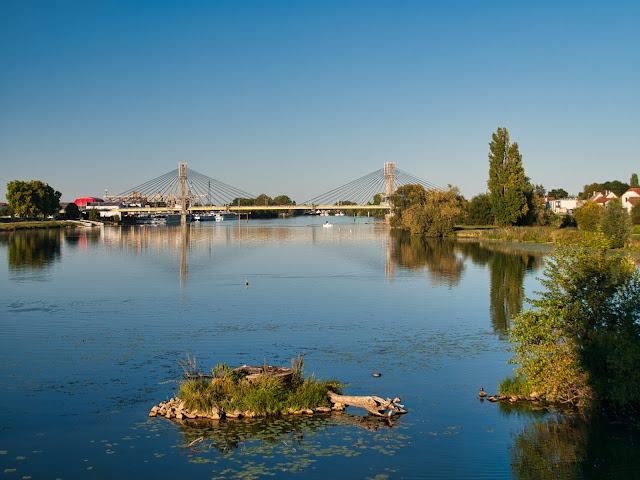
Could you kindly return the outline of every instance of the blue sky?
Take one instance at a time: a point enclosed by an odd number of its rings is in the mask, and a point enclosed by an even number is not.
[[[298,201],[314,197],[381,168],[384,162],[393,161],[398,168],[437,185],[455,184],[468,199],[486,190],[488,144],[499,125],[507,128],[520,148],[526,173],[533,182],[578,193],[584,184],[615,179],[628,182],[632,172],[640,173],[640,1],[613,2],[341,1],[66,1],[2,0],[0,8],[0,196],[4,200],[7,181],[40,179],[63,193],[62,201],[71,201],[78,196],[121,192],[176,168],[178,163],[253,194],[287,195]]]

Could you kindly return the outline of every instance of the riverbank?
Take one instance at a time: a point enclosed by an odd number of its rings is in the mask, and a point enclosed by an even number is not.
[[[97,226],[103,225],[101,223],[84,220],[27,220],[17,221],[2,219],[0,222],[0,231],[12,232],[18,230],[52,229],[86,227]]]
[[[455,233],[456,238],[463,239],[472,239],[519,243],[530,243],[551,244],[555,245],[559,243],[568,244],[576,244],[580,242],[591,233],[579,230],[576,228],[571,227],[559,229],[554,227],[541,227],[460,227]],[[640,235],[635,234],[630,236],[626,243],[624,250],[640,253]]]

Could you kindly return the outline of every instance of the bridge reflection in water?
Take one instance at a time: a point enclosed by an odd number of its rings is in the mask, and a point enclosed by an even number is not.
[[[322,228],[323,219],[319,217],[299,217],[294,219],[220,224],[211,223],[150,227],[105,227],[101,236],[105,247],[129,250],[138,256],[152,250],[160,259],[165,258],[167,263],[163,270],[178,269],[181,287],[186,287],[190,271],[189,261],[200,277],[202,270],[220,267],[223,271],[228,264],[237,260],[235,255],[223,254],[227,248],[235,248],[239,245],[252,251],[264,248],[264,255],[269,255],[268,248],[280,246],[340,246],[334,251],[383,276],[387,282],[392,282],[398,268],[425,272],[433,284],[454,287],[461,281],[468,261],[480,266],[488,266],[490,273],[490,311],[494,332],[502,338],[507,337],[511,319],[521,311],[525,276],[542,268],[542,260],[552,247],[485,243],[420,237],[391,229],[382,223],[368,223],[364,218],[360,224],[343,217],[330,229]],[[254,271],[237,271],[237,281],[242,284],[248,276],[265,274]],[[369,244],[375,248],[362,248]],[[281,267],[286,272],[286,264]]]

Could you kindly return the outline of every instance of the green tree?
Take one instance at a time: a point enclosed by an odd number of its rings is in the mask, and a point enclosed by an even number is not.
[[[630,181],[630,188],[639,188],[640,186],[638,181],[638,177],[637,173],[633,173],[631,176]]]
[[[251,206],[256,205],[256,199],[253,198],[235,197],[230,204],[230,206]]]
[[[382,194],[378,194],[380,193],[373,195],[373,205],[380,205],[382,202],[382,198],[383,200]]]
[[[264,193],[257,196],[254,203],[257,206],[268,206],[273,205],[273,199]]]
[[[291,200],[287,195],[278,195],[280,196],[276,196],[273,200],[273,204],[276,205],[296,205],[295,201]]]
[[[580,230],[595,232],[599,226],[603,208],[594,201],[588,201],[574,210],[574,217]]]
[[[602,192],[605,190],[604,186],[600,183],[594,183],[583,186],[583,191],[578,194],[578,199],[583,200],[587,200],[592,197],[595,192]]]
[[[48,215],[55,215],[59,210],[61,193],[52,189],[49,185],[37,180],[26,181],[13,180],[7,184],[7,192],[6,197],[11,208],[16,214],[25,217],[45,217]]]
[[[548,192],[547,196],[558,199],[563,198],[567,198],[569,195],[567,191],[561,188],[556,188],[558,189],[553,189]]]
[[[527,214],[516,223],[519,225],[551,225],[555,220],[555,216],[552,211],[547,212],[545,198],[534,191],[532,187],[525,190],[525,194],[527,201]]]
[[[609,191],[613,192],[616,196],[620,196],[626,191],[630,188],[629,184],[622,182],[618,180],[613,180],[600,183],[594,183],[584,186],[583,192],[578,195],[578,199],[589,199],[596,192],[603,192]]]
[[[418,184],[406,184],[396,189],[395,193],[391,196],[390,201],[393,207],[393,216],[390,222],[392,227],[405,228],[404,223],[410,224],[410,221],[404,222],[403,217],[410,207],[414,205],[425,205],[427,193],[423,186]]]
[[[630,218],[631,216],[631,221],[633,225],[640,225],[640,206],[639,208],[640,203],[638,204],[632,208]]]
[[[415,234],[437,237],[445,236],[453,232],[455,221],[463,213],[462,202],[458,188],[450,186],[447,191],[431,190],[426,190],[420,185],[406,185],[399,188],[391,198],[391,202],[394,206],[394,217],[391,222],[393,226],[408,230]]]
[[[616,408],[640,405],[640,270],[636,269],[630,257],[610,254],[608,241],[599,234],[577,246],[560,246],[548,259],[541,284],[547,290],[535,293],[540,297],[527,301],[533,306],[514,319],[511,333],[514,355],[510,362],[518,365],[515,373],[523,378],[528,388],[547,400],[579,404],[586,404],[596,399]]]
[[[604,236],[610,240],[610,246],[613,248],[622,248],[630,234],[631,228],[631,219],[627,211],[622,206],[622,201],[618,198],[614,198],[610,200],[602,213],[601,219],[600,228]]]
[[[608,181],[603,184],[605,190],[613,192],[616,196],[620,197],[622,195],[630,188],[629,184],[622,182],[618,180],[611,180],[613,181]]]
[[[98,210],[94,208],[90,208],[88,214],[88,219],[91,221],[98,221],[100,220],[100,216]]]
[[[522,156],[519,152],[517,143],[510,143],[509,134],[506,128],[498,128],[496,133],[492,134],[492,141],[489,145],[490,149],[489,158],[489,174],[488,185],[493,213],[497,224],[501,226],[514,225],[524,218],[529,209],[527,195],[533,188],[526,177],[522,163]]]
[[[65,217],[69,219],[76,219],[80,217],[80,211],[78,207],[75,203],[71,202],[65,208]]]
[[[468,224],[475,225],[492,225],[495,219],[494,218],[491,206],[491,200],[489,194],[484,193],[474,196],[468,204],[467,210],[468,214],[467,219]]]

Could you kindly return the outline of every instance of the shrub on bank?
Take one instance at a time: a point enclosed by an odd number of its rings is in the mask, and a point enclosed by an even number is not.
[[[609,252],[610,241],[601,235],[595,235],[577,245],[562,245],[549,257],[541,284],[547,291],[537,293],[539,297],[528,302],[533,306],[514,318],[511,333],[514,355],[510,361],[517,365],[516,375],[522,379],[507,380],[502,384],[506,390],[522,383],[547,401],[586,406],[594,402],[615,411],[636,412],[640,406],[640,274],[630,257]]]

